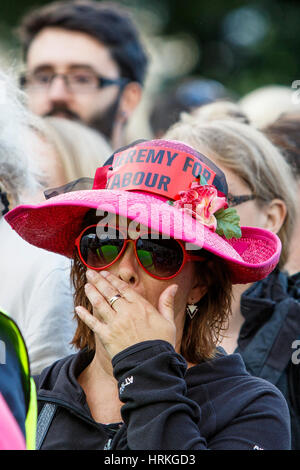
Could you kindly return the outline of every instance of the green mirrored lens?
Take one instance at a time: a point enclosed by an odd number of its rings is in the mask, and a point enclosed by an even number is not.
[[[90,227],[82,237],[80,243],[80,252],[83,259],[89,267],[102,268],[114,262],[114,261],[118,256],[124,244],[124,240],[119,238],[115,233],[109,234],[105,237],[103,237],[103,233],[100,239],[96,233],[96,227]]]
[[[138,257],[142,265],[149,273],[162,278],[167,278],[176,274],[182,265],[183,261],[183,250],[177,241],[173,239],[157,239],[159,240],[143,239],[141,238],[137,240],[136,248]]]
[[[150,272],[155,272],[155,267],[154,265],[152,253],[151,253],[148,251],[140,249],[138,249],[137,252],[139,259],[144,267]]]
[[[110,264],[118,255],[119,252],[117,247],[113,245],[105,245],[100,248],[96,248],[98,249],[96,251],[100,261],[103,262],[107,263],[105,264]]]

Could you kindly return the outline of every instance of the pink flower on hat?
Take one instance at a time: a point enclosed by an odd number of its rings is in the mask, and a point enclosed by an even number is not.
[[[173,203],[174,207],[181,209],[193,216],[201,223],[206,226],[212,231],[216,231],[217,225],[217,220],[214,214],[221,209],[226,209],[228,206],[226,199],[213,185],[201,185],[196,182],[193,182],[189,190],[179,192],[178,199]]]

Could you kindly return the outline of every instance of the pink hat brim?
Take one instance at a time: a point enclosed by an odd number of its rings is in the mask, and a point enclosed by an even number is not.
[[[154,230],[179,239],[187,243],[191,243],[212,253],[224,260],[231,274],[232,283],[250,283],[266,277],[275,267],[278,263],[281,250],[281,241],[274,233],[263,229],[251,227],[242,227],[242,237],[228,240],[211,231],[189,215],[166,203],[166,200],[147,193],[126,191],[108,190],[88,190],[70,192],[51,198],[45,202],[37,205],[20,205],[5,215],[7,221],[18,234],[28,242],[38,247],[72,258],[74,254],[75,241],[82,229],[82,223],[84,216],[89,209],[98,209],[103,216],[105,211],[132,219]]]

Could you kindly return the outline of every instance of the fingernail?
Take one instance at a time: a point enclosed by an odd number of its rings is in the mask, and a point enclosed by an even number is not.
[[[178,289],[178,285],[174,285],[174,287],[172,289],[172,294],[174,298],[176,294]]]
[[[100,271],[100,273],[105,279],[109,274],[109,272],[107,271]]]
[[[96,280],[98,276],[98,275],[95,271],[88,269],[86,273],[87,278],[91,280]]]
[[[82,307],[78,306],[74,308],[76,309],[75,310],[76,314],[78,314],[80,317],[81,312],[83,311]]]

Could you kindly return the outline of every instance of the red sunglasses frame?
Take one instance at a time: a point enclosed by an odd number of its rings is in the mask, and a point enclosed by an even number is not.
[[[75,245],[77,249],[79,257],[82,263],[90,269],[98,271],[105,270],[119,260],[126,248],[128,243],[131,242],[134,244],[134,250],[136,258],[139,264],[144,271],[152,277],[161,280],[167,280],[172,278],[178,275],[181,271],[186,263],[190,261],[203,261],[207,260],[203,257],[195,255],[190,255],[187,253],[181,240],[174,239],[178,244],[182,250],[183,254],[183,260],[181,265],[178,271],[174,274],[170,276],[166,277],[161,277],[149,272],[142,264],[139,258],[137,253],[136,244],[139,239],[143,234],[148,233],[148,231],[140,232],[140,236],[135,239],[136,240],[126,238],[126,235],[119,226],[117,229],[124,237],[124,242],[121,251],[113,261],[107,265],[99,268],[93,267],[87,264],[84,260],[81,254],[80,245],[81,239],[85,232],[91,228],[100,226],[105,227],[109,227],[115,229],[117,227],[104,224],[93,224],[83,229],[75,241]]]

